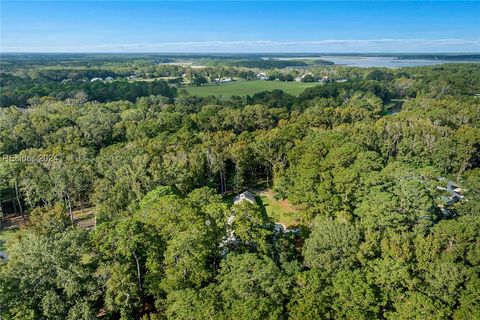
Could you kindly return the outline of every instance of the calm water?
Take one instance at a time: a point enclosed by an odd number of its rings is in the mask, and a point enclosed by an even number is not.
[[[455,63],[480,62],[478,61],[460,61],[458,62],[441,60],[413,59],[404,59],[400,60],[393,57],[359,57],[354,56],[350,57],[346,56],[338,57],[340,56],[322,56],[319,58],[326,60],[331,61],[335,63],[335,65],[340,65],[360,67],[388,67],[392,68],[399,67],[408,67],[423,66],[440,64],[447,63]]]
[[[335,65],[340,65],[358,67],[387,67],[391,68],[402,67],[407,67],[424,66],[448,63],[480,63],[480,60],[464,61],[458,61],[431,59],[404,59],[400,60],[395,57],[379,57],[345,56],[330,56],[327,55],[323,56],[299,57],[278,58],[281,60],[314,59],[321,59],[331,61],[335,63]]]

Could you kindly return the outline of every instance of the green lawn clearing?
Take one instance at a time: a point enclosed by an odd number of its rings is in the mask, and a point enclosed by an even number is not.
[[[287,200],[276,200],[274,196],[274,192],[269,189],[258,188],[258,189],[249,190],[256,196],[256,202],[261,208],[265,210],[266,214],[273,219],[276,223],[280,223],[287,227],[292,226],[298,225],[300,218],[300,214],[298,210]],[[233,199],[239,193],[231,193],[224,196],[225,203],[229,204],[233,204]]]
[[[274,197],[274,192],[270,190],[266,190],[257,193],[257,195],[261,201],[256,201],[262,203],[269,217],[273,218],[275,222],[283,224],[287,227],[299,224],[300,214],[296,208],[294,208],[288,200],[276,200]]]
[[[193,86],[180,87],[179,90],[185,89],[190,94],[204,97],[209,95],[229,97],[235,95],[239,96],[252,95],[259,92],[266,91],[271,91],[277,89],[279,89],[289,94],[297,96],[307,88],[319,85],[319,83],[286,82],[278,81],[264,81],[260,80],[246,81],[239,80],[239,81],[229,83],[213,84],[207,84],[199,87]]]

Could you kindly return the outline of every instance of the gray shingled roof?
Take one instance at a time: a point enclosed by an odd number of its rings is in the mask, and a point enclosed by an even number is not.
[[[247,201],[253,204],[257,203],[256,202],[255,195],[252,193],[248,191],[246,191],[234,197],[234,204],[241,203],[239,202]]]

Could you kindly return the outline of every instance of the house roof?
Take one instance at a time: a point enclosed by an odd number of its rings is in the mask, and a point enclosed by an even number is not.
[[[446,191],[453,192],[454,190],[454,189],[458,188],[453,182],[449,181],[446,188],[448,190]]]
[[[234,197],[234,204],[241,203],[239,202],[247,201],[253,204],[257,203],[256,202],[255,195],[252,193],[248,191],[246,191]]]

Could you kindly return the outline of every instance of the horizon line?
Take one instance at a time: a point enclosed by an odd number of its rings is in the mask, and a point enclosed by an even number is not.
[[[104,51],[26,51],[0,51],[0,55],[3,54],[154,54],[167,55],[169,54],[176,55],[199,54],[197,55],[219,54],[232,55],[239,54],[237,55],[260,54],[268,55],[277,54],[300,55],[308,54],[315,55],[341,55],[350,54],[354,55],[365,54],[377,55],[381,54],[388,55],[401,55],[412,54],[416,55],[423,54],[438,55],[442,54],[447,55],[461,55],[480,54],[480,51],[457,51],[433,52],[429,51],[417,52],[370,52],[366,51],[362,52],[310,52],[307,51],[303,52],[289,52],[285,51],[271,52],[263,52],[259,51],[243,52],[215,51],[208,52],[196,51],[181,52],[181,51],[168,51],[163,52],[159,51],[158,52],[140,51],[135,52],[127,51],[110,52]]]

